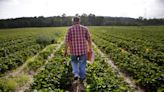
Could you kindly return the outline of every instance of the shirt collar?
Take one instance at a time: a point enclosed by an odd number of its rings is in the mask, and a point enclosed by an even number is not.
[[[72,24],[74,25],[79,25],[81,23],[77,22],[75,23]]]

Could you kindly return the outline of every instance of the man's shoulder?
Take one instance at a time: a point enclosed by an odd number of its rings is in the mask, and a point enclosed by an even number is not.
[[[73,26],[69,26],[71,27],[68,27],[68,30],[72,28],[73,28]]]
[[[73,26],[69,26],[71,27],[68,27],[68,31],[71,31],[73,28]]]
[[[81,25],[80,26],[80,27],[86,30],[88,30],[87,26]]]
[[[80,24],[79,26],[84,30],[88,30],[88,27]],[[73,25],[69,27],[68,26],[68,30],[70,30],[70,31],[76,27],[77,26]]]

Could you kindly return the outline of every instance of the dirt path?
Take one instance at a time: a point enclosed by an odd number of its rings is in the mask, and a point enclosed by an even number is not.
[[[130,87],[134,89],[134,92],[143,92],[145,91],[138,86],[134,84],[136,83],[132,80],[134,79],[132,79],[128,76],[120,71],[117,67],[113,62],[113,61],[108,58],[96,45],[94,42],[93,45],[97,50],[99,54],[100,53],[101,56],[104,57],[106,62],[112,67],[113,71],[116,71],[114,72],[118,73],[119,76],[123,78],[125,82],[129,84]]]
[[[19,88],[16,89],[16,92],[23,92],[28,89],[30,88],[30,84],[33,83],[33,77],[35,74],[36,76],[38,72],[39,73],[42,69],[43,70],[45,66],[48,62],[48,61],[54,57],[54,53],[61,48],[61,47],[63,43],[63,41],[59,44],[58,45],[47,58],[45,64],[36,71],[35,73],[29,74],[28,75],[30,79],[30,81],[23,86]]]

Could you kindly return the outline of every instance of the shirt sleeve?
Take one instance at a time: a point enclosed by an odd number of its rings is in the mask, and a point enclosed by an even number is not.
[[[65,43],[69,43],[70,39],[70,31],[69,28],[65,36]]]
[[[88,28],[86,28],[86,39],[88,42],[91,38],[90,31],[89,33]]]

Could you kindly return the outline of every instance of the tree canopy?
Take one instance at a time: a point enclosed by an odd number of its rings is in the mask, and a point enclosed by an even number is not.
[[[80,16],[81,18],[81,24],[88,26],[118,26],[131,26],[152,25],[164,25],[164,19],[145,19],[142,17],[137,18],[139,19],[124,17],[117,17],[101,16],[97,16],[93,14],[86,15],[85,13],[81,15],[77,14],[74,16]],[[71,22],[73,16],[66,16],[66,14],[65,13],[60,16],[46,17],[41,16],[37,17],[24,17],[12,19],[1,19],[0,22],[0,28],[9,28],[32,27],[49,27],[66,26],[70,26],[72,24],[72,20]]]

